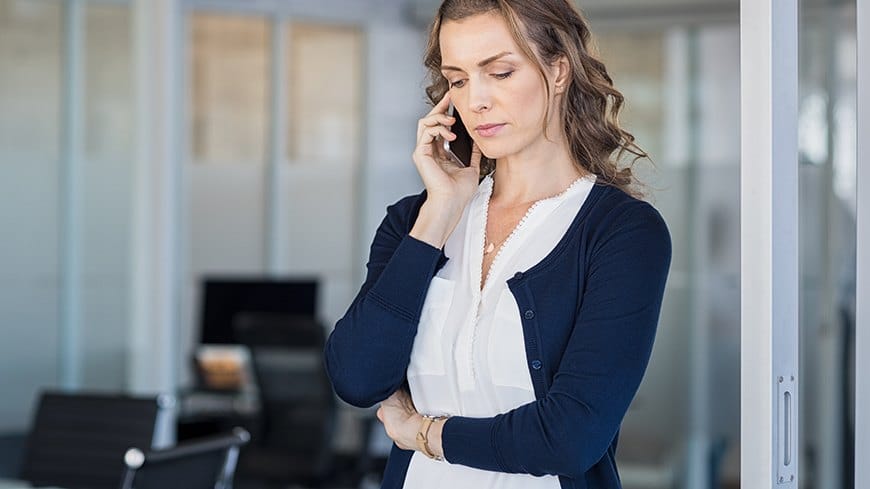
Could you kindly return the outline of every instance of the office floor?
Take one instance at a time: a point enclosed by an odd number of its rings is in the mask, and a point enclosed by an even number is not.
[[[308,485],[296,483],[286,483],[264,480],[254,475],[237,470],[234,480],[234,489],[379,489],[381,482],[381,477],[386,465],[386,458],[380,457],[371,458],[361,464],[358,454],[341,453],[335,455],[332,462],[332,469],[327,481],[321,484],[314,484]]]
[[[234,489],[378,489],[380,485],[379,481],[374,479],[365,479],[358,485],[334,485],[330,484],[322,486],[309,486],[297,484],[292,484],[272,483],[261,481],[242,478],[237,477],[233,486]]]

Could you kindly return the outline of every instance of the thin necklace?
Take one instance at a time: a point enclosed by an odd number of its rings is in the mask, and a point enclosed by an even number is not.
[[[496,244],[501,245],[510,235],[509,233],[508,236],[507,236],[500,241],[496,243],[490,241],[488,245],[485,247],[484,251],[484,255],[487,255],[493,252],[496,246]]]
[[[576,183],[584,178],[581,176],[576,179],[567,187],[563,190],[551,196],[534,201],[529,207],[526,212],[526,216],[528,216],[529,210],[537,205],[541,202],[558,197],[564,194],[573,187]],[[512,232],[498,242],[489,241],[489,244],[485,246],[483,254],[487,255],[491,253],[506,240],[514,233]],[[484,240],[485,242],[489,240],[486,230],[484,230]],[[489,207],[491,200],[486,203]],[[525,220],[525,216],[522,220],[521,221]]]

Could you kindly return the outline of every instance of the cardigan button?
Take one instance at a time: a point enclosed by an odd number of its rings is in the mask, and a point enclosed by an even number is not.
[[[519,280],[523,278],[523,273],[521,272],[516,272],[514,276],[515,281],[516,280]]]
[[[536,370],[540,370],[542,367],[542,362],[539,360],[533,360],[531,364],[533,369]]]
[[[525,319],[533,319],[535,316],[535,314],[533,310],[529,309],[530,310],[526,310],[524,314]]]

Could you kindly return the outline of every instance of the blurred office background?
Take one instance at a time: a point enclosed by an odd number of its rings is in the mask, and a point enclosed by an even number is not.
[[[168,337],[161,336],[155,350],[169,361],[169,387],[182,400],[198,389],[192,358],[204,338],[205,279],[257,283],[314,281],[315,318],[327,334],[362,283],[369,242],[389,203],[422,189],[411,159],[417,118],[426,112],[422,58],[427,24],[438,2],[426,0],[178,0],[166,15],[171,63],[152,69],[167,72],[180,94],[171,107],[177,138],[170,148],[177,179],[170,193],[171,230],[162,236],[177,252],[170,281],[175,292]],[[134,2],[119,0],[0,0],[0,329],[0,435],[11,437],[27,432],[39,391],[48,388],[142,393],[152,384],[137,349],[150,330],[137,319],[137,261],[143,247],[159,245],[135,230],[137,206],[150,201],[137,182],[136,151],[136,54],[139,50]],[[673,237],[674,257],[653,357],[646,378],[623,424],[619,446],[620,469],[625,488],[739,487],[740,307],[739,165],[740,153],[739,16],[737,0],[582,0],[603,58],[627,103],[621,120],[653,158],[654,165],[639,164],[651,200],[665,216]],[[802,488],[849,488],[852,477],[855,217],[856,43],[854,0],[803,0],[801,4],[800,51],[801,471]],[[369,412],[338,403],[328,450],[333,453],[332,480],[343,487],[374,485],[385,439]],[[13,443],[0,460],[1,477],[16,477]],[[197,405],[180,402],[179,423],[190,418]],[[202,409],[233,411],[238,405],[217,402]],[[173,435],[209,428],[191,422]]]

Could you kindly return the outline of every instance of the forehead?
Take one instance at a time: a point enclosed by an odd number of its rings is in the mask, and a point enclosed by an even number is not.
[[[439,38],[441,55],[443,65],[457,66],[466,69],[476,67],[477,62],[499,53],[507,51],[522,56],[522,52],[514,40],[506,22],[497,12],[490,12],[467,17],[458,21],[450,20],[442,23]]]

